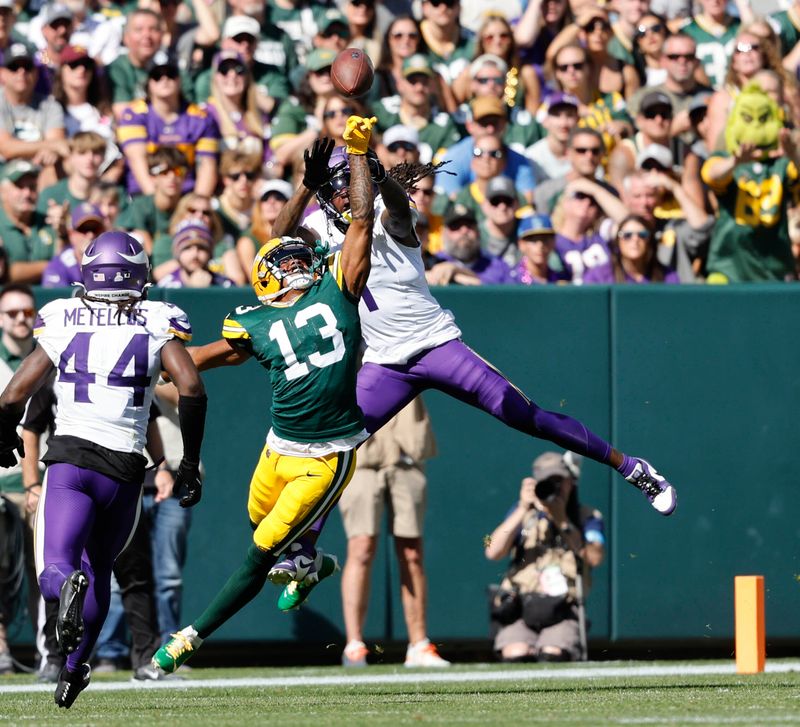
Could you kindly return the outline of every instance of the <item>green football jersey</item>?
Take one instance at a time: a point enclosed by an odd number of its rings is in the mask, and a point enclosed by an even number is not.
[[[798,185],[798,171],[793,163],[784,157],[764,163],[754,162],[737,165],[728,179],[712,183],[705,173],[707,165],[715,158],[730,156],[725,152],[717,152],[703,166],[703,178],[719,199],[719,215],[712,233],[707,265],[708,272],[722,274],[731,282],[782,280],[795,269],[788,230],[786,208],[791,204]]]
[[[680,30],[694,39],[697,45],[696,55],[702,65],[710,81],[715,88],[721,88],[727,71],[728,59],[732,53],[734,40],[739,28],[740,20],[732,18],[722,34],[716,34],[706,25],[701,17],[694,17]]]
[[[358,300],[346,292],[337,253],[322,278],[291,304],[283,306],[274,305],[241,306],[226,317],[223,326],[223,336],[251,353],[269,372],[272,389],[272,426],[276,435],[287,440],[304,443],[325,442],[358,435],[364,426],[362,413],[356,402],[357,356],[361,340]]]

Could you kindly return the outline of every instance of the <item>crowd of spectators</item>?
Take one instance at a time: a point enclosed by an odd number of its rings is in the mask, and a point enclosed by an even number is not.
[[[797,70],[800,57],[800,1],[648,0],[412,0],[64,0],[0,0],[0,282],[60,285],[71,282],[83,248],[97,232],[114,227],[128,230],[141,240],[152,260],[154,283],[166,288],[245,285],[254,253],[303,174],[303,153],[320,135],[340,140],[348,114],[373,114],[379,118],[373,146],[386,167],[446,162],[413,193],[431,285],[741,282],[796,279],[798,178],[795,121],[800,113]],[[374,85],[362,99],[344,99],[335,92],[329,73],[337,52],[352,45],[366,50],[376,69]],[[778,123],[763,140],[757,130],[768,116]],[[752,103],[770,108],[753,118]]]

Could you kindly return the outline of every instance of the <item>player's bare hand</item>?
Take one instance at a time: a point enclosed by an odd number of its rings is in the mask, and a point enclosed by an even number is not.
[[[347,144],[346,151],[350,154],[363,155],[367,153],[371,136],[372,128],[377,122],[377,117],[364,117],[353,115],[348,118],[346,123],[346,127],[343,133],[343,138]]]

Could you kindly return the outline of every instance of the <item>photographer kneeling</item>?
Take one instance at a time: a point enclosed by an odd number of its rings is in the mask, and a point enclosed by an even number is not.
[[[494,649],[501,661],[568,661],[581,659],[582,643],[580,603],[589,586],[591,569],[603,561],[605,540],[602,516],[599,511],[579,504],[576,480],[579,469],[575,464],[568,465],[559,453],[545,452],[533,462],[533,477],[523,478],[519,501],[492,534],[484,553],[489,560],[499,560],[512,553],[512,563],[499,588],[492,594],[491,607],[492,626],[497,629],[494,641]],[[577,582],[582,572],[582,583]]]

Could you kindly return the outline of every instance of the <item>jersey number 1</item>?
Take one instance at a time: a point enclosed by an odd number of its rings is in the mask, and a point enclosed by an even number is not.
[[[335,364],[344,357],[345,349],[343,336],[336,326],[336,318],[329,306],[322,303],[317,303],[298,312],[294,319],[294,324],[297,329],[307,325],[310,319],[316,316],[323,318],[325,325],[319,329],[320,336],[324,339],[332,339],[333,345],[333,350],[323,354],[315,352],[308,356],[308,363],[317,368],[323,368]],[[269,335],[271,340],[276,341],[286,364],[285,375],[287,380],[291,381],[302,377],[308,374],[310,370],[307,363],[299,362],[293,349],[283,321],[279,320],[270,326]]]
[[[107,377],[108,386],[129,388],[133,390],[133,407],[141,407],[144,402],[144,394],[150,383],[148,372],[148,362],[149,356],[148,344],[149,334],[134,334]],[[61,354],[58,366],[59,372],[59,381],[75,384],[74,401],[80,403],[92,403],[89,394],[89,385],[95,383],[96,373],[89,373],[89,358],[90,342],[94,332],[80,332],[75,335]],[[126,377],[125,372],[132,359],[134,363],[134,374]]]

